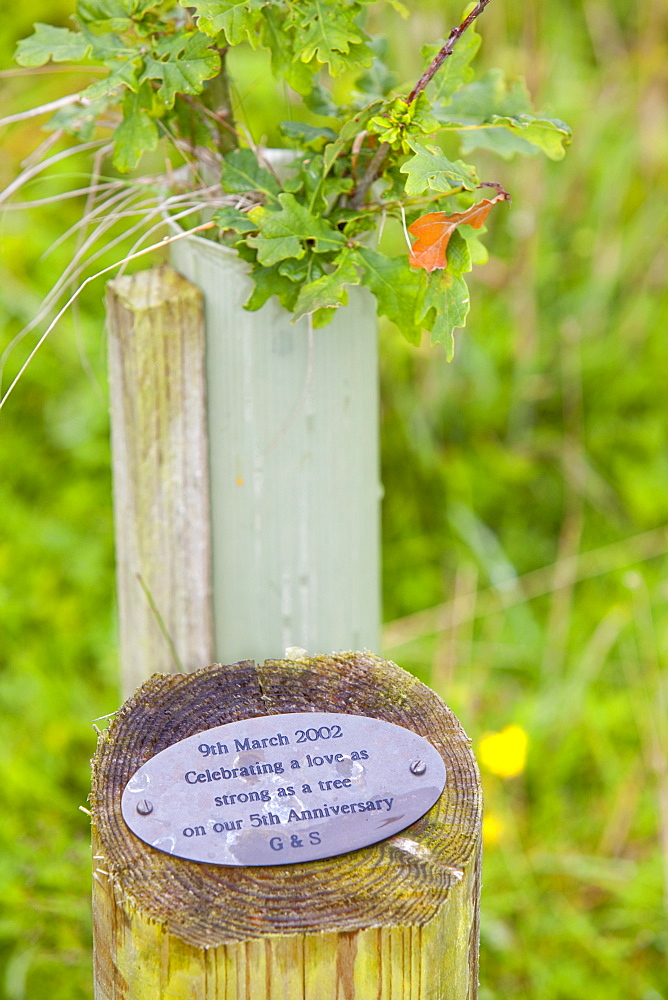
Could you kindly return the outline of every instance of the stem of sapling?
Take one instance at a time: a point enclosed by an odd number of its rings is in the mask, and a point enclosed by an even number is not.
[[[221,63],[219,72],[212,78],[206,81],[202,90],[200,100],[203,107],[208,113],[207,117],[213,121],[214,140],[217,151],[223,156],[239,146],[237,133],[235,129],[226,60],[228,47],[219,47],[215,50],[219,53]]]
[[[451,55],[458,40],[489,4],[491,0],[480,0],[465,19],[451,31],[445,43],[434,58],[425,72],[419,79],[406,99],[408,105],[414,102],[419,95],[423,91],[447,58]],[[381,173],[383,165],[391,148],[389,143],[383,142],[379,147],[367,168],[361,182],[351,196],[350,203],[351,208],[356,209],[360,208],[369,189]]]
[[[454,47],[461,36],[483,11],[491,0],[479,0],[476,6],[469,14],[460,25],[452,30],[445,43],[434,58],[425,72],[417,82],[407,99],[407,104],[411,104],[425,88],[445,61],[454,51]]]

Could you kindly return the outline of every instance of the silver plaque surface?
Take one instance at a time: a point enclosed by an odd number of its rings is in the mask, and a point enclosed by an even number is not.
[[[168,854],[195,861],[223,865],[259,866],[296,863],[335,856],[381,841],[412,824],[434,804],[444,789],[446,770],[440,754],[426,739],[401,726],[373,718],[346,714],[313,712],[273,715],[244,720],[205,730],[168,747],[144,764],[127,783],[121,801],[122,815],[129,828],[146,843]]]

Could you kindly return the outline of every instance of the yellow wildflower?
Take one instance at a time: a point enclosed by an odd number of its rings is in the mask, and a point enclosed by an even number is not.
[[[479,749],[479,758],[482,766],[492,773],[504,778],[514,777],[522,772],[525,766],[528,741],[527,733],[518,725],[512,723],[499,732],[487,734],[480,740]]]
[[[498,814],[492,812],[488,813],[486,812],[483,817],[482,826],[482,832],[483,842],[490,846],[496,845],[500,840],[505,830],[505,824]]]

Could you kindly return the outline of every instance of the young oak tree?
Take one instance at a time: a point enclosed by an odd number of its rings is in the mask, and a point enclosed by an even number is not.
[[[510,197],[497,183],[479,177],[475,165],[462,159],[478,148],[491,150],[503,157],[539,151],[560,160],[571,135],[563,122],[534,113],[524,84],[509,82],[495,69],[476,79],[471,65],[481,42],[473,24],[491,0],[478,0],[444,41],[426,43],[422,50],[425,72],[412,87],[399,87],[387,61],[385,40],[367,31],[369,0],[194,0],[186,5],[170,0],[78,0],[72,28],[36,24],[34,34],[18,44],[17,60],[24,67],[39,67],[51,61],[96,66],[95,81],[60,107],[49,124],[86,143],[113,130],[109,150],[115,171],[136,177],[141,158],[164,142],[178,149],[190,167],[186,187],[215,208],[208,235],[234,248],[247,263],[255,286],[244,308],[256,311],[274,294],[297,319],[310,314],[314,327],[325,326],[347,298],[347,287],[363,284],[376,296],[379,313],[390,318],[413,345],[425,331],[453,357],[453,329],[464,326],[470,303],[465,275],[487,255],[478,237],[491,208]],[[229,49],[240,44],[269,50],[275,80],[285,83],[303,111],[280,126],[290,161],[278,171],[270,154],[251,144],[226,66]],[[373,237],[387,217],[397,218],[416,243],[393,257],[373,247]],[[174,192],[183,191],[183,171],[172,171],[154,180],[163,210],[179,202]],[[203,162],[216,170],[215,184],[201,182]],[[405,17],[409,13],[399,0],[379,0]],[[349,85],[331,87],[337,76]]]

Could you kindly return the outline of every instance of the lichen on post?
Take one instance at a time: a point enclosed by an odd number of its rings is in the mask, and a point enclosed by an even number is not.
[[[208,445],[205,402],[204,321],[201,292],[171,268],[167,266],[116,278],[107,288],[107,322],[109,337],[109,369],[120,652],[123,689],[127,695],[153,671],[191,670],[214,659],[211,586]]]
[[[479,778],[470,743],[453,714],[433,692],[396,665],[368,653],[343,653],[292,660],[246,661],[224,667],[217,665],[190,674],[154,675],[124,705],[101,737],[93,764],[92,816],[95,863],[94,898],[96,1000],[375,1000],[473,1000],[477,994],[477,962],[481,803]],[[426,738],[446,762],[446,786],[437,803],[410,827],[380,843],[340,856],[307,863],[266,867],[230,867],[189,861],[157,851],[132,834],[121,816],[120,801],[124,786],[141,765],[171,744],[201,731],[241,719],[291,712],[339,712],[381,719],[404,727]]]

